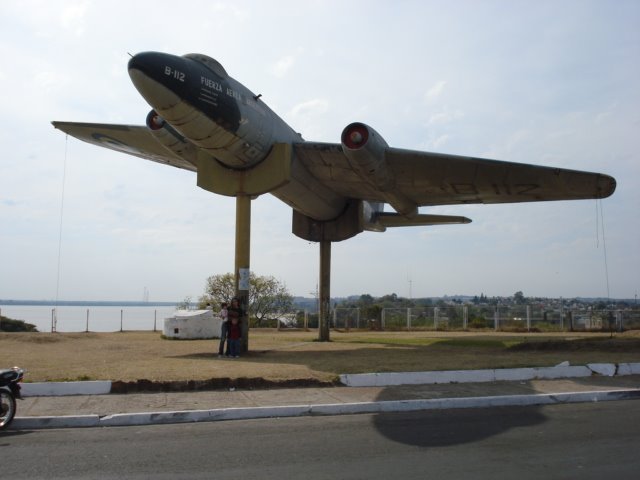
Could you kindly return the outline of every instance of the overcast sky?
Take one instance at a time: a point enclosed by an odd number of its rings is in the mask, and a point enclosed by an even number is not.
[[[0,299],[142,300],[146,288],[152,301],[176,301],[203,294],[206,277],[234,270],[234,200],[198,189],[195,174],[82,143],[52,128],[51,120],[143,124],[150,108],[134,88],[127,73],[128,53],[153,50],[176,54],[200,52],[219,60],[230,75],[248,87],[308,140],[338,142],[343,126],[358,120],[373,126],[392,146],[608,173],[619,183],[614,195],[606,200],[421,208],[421,212],[469,216],[474,222],[468,225],[391,229],[384,233],[366,233],[332,246],[331,296],[395,294],[416,297],[463,294],[507,297],[520,290],[527,296],[634,298],[640,285],[640,1],[568,1],[343,1],[5,1],[0,1],[0,140],[4,148],[0,161]],[[253,201],[251,269],[259,275],[271,275],[284,282],[293,295],[312,297],[318,282],[319,246],[291,234],[291,209],[267,194]]]

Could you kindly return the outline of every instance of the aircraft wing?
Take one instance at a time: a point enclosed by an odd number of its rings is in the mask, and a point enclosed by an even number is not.
[[[603,174],[469,157],[391,148],[386,148],[384,160],[395,178],[394,193],[399,193],[418,206],[424,206],[478,203],[506,203],[597,198],[604,198],[612,194],[616,185],[614,178]],[[54,121],[52,125],[68,134],[86,142],[160,163],[193,171],[197,170],[196,166],[164,147],[146,126],[121,125]],[[352,168],[339,143],[304,142],[293,144],[296,155],[313,175],[328,188],[345,197],[380,202],[388,201],[385,193],[376,188]]]
[[[53,126],[74,137],[89,143],[160,163],[196,172],[196,167],[164,147],[155,138],[147,126],[120,125],[53,121]]]
[[[385,149],[385,162],[395,177],[395,192],[404,195],[416,205],[421,206],[479,203],[507,203],[598,198],[605,198],[612,194],[616,186],[615,178],[603,174],[469,157],[390,148]],[[372,201],[385,202],[385,194],[372,186],[353,169],[343,152],[340,144],[305,142],[293,145],[296,153],[313,175],[322,181],[327,187],[348,197]]]

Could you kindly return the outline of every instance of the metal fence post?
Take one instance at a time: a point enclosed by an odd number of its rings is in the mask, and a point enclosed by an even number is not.
[[[616,313],[616,317],[617,323],[619,327],[619,332],[623,332],[623,316],[621,311],[617,309]]]
[[[434,330],[437,330],[438,326],[439,308],[440,307],[434,307]]]
[[[120,323],[120,332],[123,332],[123,311],[121,308]]]
[[[527,330],[529,333],[531,326],[531,307],[532,306],[528,305],[526,307],[527,326]]]
[[[411,330],[411,308],[407,308],[407,329],[408,331]]]
[[[385,328],[385,324],[386,308],[384,308],[382,309],[381,318],[381,330],[384,330]]]
[[[89,309],[87,309],[86,312],[86,328],[85,332],[88,333],[89,331]]]

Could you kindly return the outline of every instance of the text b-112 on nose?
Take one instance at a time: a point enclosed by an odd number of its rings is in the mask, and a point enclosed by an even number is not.
[[[172,77],[182,82],[186,81],[185,80],[185,73],[179,71],[171,68],[170,66],[165,66],[165,70],[164,71],[165,75]]]

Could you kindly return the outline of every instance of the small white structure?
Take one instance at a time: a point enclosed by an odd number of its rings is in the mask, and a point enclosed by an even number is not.
[[[177,310],[173,317],[165,318],[163,333],[167,338],[186,339],[203,339],[220,338],[221,324],[222,320],[210,310]]]

